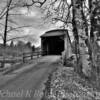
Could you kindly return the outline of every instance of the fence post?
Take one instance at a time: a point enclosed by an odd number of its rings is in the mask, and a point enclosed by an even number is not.
[[[1,62],[1,66],[0,67],[3,68],[5,67],[5,63],[3,62]]]
[[[37,52],[37,58],[39,58],[39,52]]]
[[[23,63],[25,63],[25,53],[23,53]]]
[[[32,50],[31,57],[31,61],[33,58],[33,52]]]
[[[3,61],[1,63],[1,68],[4,68],[5,66],[5,57],[3,57]]]

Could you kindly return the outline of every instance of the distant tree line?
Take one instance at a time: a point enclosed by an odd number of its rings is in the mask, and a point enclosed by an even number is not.
[[[33,50],[31,51],[35,51],[35,45],[32,45],[32,43],[28,41],[29,42],[25,43],[22,41],[18,41],[18,43],[16,44],[14,44],[13,39],[10,44],[10,47],[27,47],[31,49]]]

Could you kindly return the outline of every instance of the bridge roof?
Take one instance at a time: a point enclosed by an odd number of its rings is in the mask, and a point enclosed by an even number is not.
[[[60,36],[64,36],[68,31],[65,29],[54,29],[56,30],[51,30],[46,32],[42,35],[40,36],[43,37],[47,37]]]

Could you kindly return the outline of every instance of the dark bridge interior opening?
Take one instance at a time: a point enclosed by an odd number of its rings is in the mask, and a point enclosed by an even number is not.
[[[42,47],[43,51],[47,52],[46,53],[46,55],[61,55],[61,52],[64,51],[64,40],[62,36],[55,36],[53,37],[46,37],[42,38]]]

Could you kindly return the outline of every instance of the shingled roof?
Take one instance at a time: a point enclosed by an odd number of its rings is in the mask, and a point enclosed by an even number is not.
[[[54,29],[56,30],[51,30],[46,32],[42,35],[40,36],[43,37],[49,37],[56,36],[60,36],[65,35],[68,31],[65,29]]]

